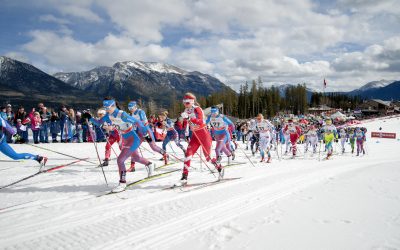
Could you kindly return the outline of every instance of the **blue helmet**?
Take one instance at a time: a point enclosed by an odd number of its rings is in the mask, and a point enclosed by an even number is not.
[[[128,108],[130,110],[131,110],[137,107],[137,102],[135,101],[131,101],[130,103],[129,101]]]
[[[105,108],[107,110],[111,108],[113,106],[115,106],[116,102],[115,104],[115,100],[104,100],[103,103],[103,108]]]
[[[212,107],[211,108],[211,114],[216,115],[220,114],[219,113],[219,108],[214,106]]]

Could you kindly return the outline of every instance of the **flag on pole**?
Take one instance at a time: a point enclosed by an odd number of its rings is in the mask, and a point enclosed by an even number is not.
[[[324,90],[327,86],[327,83],[324,77]]]

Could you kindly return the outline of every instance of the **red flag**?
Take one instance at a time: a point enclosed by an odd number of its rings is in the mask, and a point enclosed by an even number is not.
[[[324,88],[328,87],[327,86],[327,83],[324,77]]]

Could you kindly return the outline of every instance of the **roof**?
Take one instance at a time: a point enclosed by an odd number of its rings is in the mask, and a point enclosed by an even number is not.
[[[321,106],[309,108],[308,110],[311,111],[309,110],[314,111],[328,111],[332,110],[332,108],[326,105],[319,105]]]
[[[370,100],[386,106],[390,106],[391,105],[391,101],[384,101],[380,99],[372,99]]]

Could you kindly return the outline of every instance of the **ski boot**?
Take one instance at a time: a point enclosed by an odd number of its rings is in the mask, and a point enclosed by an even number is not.
[[[103,167],[106,166],[110,165],[109,164],[109,159],[105,159],[102,164]]]
[[[131,166],[130,167],[127,171],[128,172],[135,172],[135,162],[131,162]]]
[[[127,186],[126,182],[120,182],[118,186],[114,187],[111,192],[113,193],[117,193],[125,191]]]
[[[155,164],[154,164],[150,162],[150,163],[145,166],[148,174],[148,177],[152,176],[155,169]]]
[[[45,166],[47,162],[48,158],[44,156],[39,156],[38,154],[37,159],[38,163],[42,166]]]
[[[271,157],[268,157],[267,162],[267,163],[271,163]]]
[[[324,159],[329,160],[332,155],[332,153],[328,153],[326,158]]]
[[[224,172],[225,170],[222,165],[219,165],[219,168],[217,168],[219,174],[218,177],[218,181],[221,181],[224,177]]]
[[[164,153],[163,156],[164,164],[167,165],[168,164],[169,156],[167,153]]]
[[[264,162],[264,157],[262,157],[260,161],[260,162]]]
[[[232,156],[228,156],[228,165],[231,165],[231,161],[233,160],[234,154],[230,155]]]
[[[188,175],[183,173],[182,172],[182,176],[181,178],[178,182],[174,184],[174,187],[182,187],[186,185],[187,183],[187,179]]]
[[[232,160],[232,161],[235,160],[235,151],[233,151],[231,152]]]

